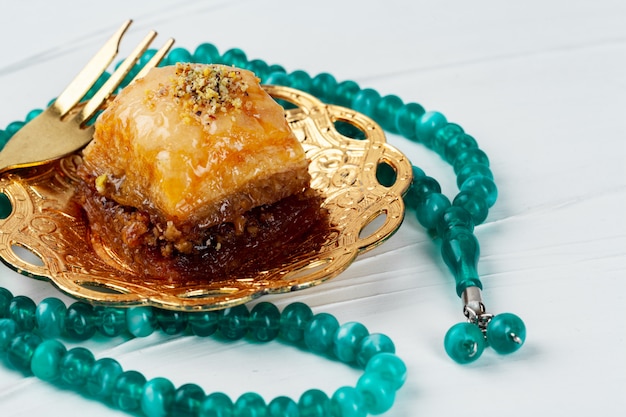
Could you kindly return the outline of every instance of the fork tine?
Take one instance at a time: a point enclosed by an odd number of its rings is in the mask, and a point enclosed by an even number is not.
[[[87,92],[111,63],[118,52],[120,42],[123,36],[131,24],[133,20],[127,20],[93,57],[57,98],[51,107],[55,108],[59,112],[61,117],[67,114],[72,108],[76,106],[81,99]]]
[[[136,79],[143,78],[149,71],[151,69],[157,66],[162,60],[175,42],[173,38],[170,38],[153,56],[144,66],[138,73],[135,78]]]
[[[143,39],[131,53],[119,66],[102,86],[85,105],[77,117],[77,121],[81,124],[88,120],[94,115],[105,100],[113,93],[141,56],[148,48],[153,39],[157,36],[155,31],[150,31],[148,35]]]

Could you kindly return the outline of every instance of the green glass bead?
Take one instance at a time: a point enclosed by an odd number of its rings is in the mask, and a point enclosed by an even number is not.
[[[6,144],[10,139],[12,135],[4,130],[0,130],[0,150],[2,150]]]
[[[364,338],[369,335],[369,331],[363,324],[356,322],[349,322],[341,325],[335,334],[333,340],[333,352],[336,357],[343,362],[348,363],[352,363],[356,361],[356,357],[361,343]]]
[[[36,321],[40,334],[46,338],[57,338],[61,336],[65,328],[65,319],[67,310],[65,304],[58,298],[51,297],[42,300],[36,308]]]
[[[187,325],[187,316],[184,312],[160,309],[156,309],[156,318],[158,325],[165,334],[172,335],[178,334],[182,332],[186,329]]]
[[[194,61],[191,54],[187,49],[180,47],[171,50],[167,56],[163,61],[165,61],[167,65],[173,65],[177,63],[186,63]]]
[[[240,305],[222,310],[219,313],[219,320],[218,325],[221,335],[230,340],[238,340],[245,336],[248,330],[248,326],[250,313],[244,304],[240,304]]]
[[[8,124],[5,130],[10,136],[11,137],[25,125],[25,122],[21,121],[15,121]]]
[[[76,302],[68,306],[65,319],[65,333],[71,338],[78,340],[88,340],[96,333],[96,323],[94,311],[92,306],[83,302]]]
[[[451,206],[449,199],[444,195],[440,193],[430,193],[423,202],[417,205],[416,210],[416,216],[420,224],[428,230],[434,229],[442,216],[444,211]]]
[[[447,162],[452,163],[455,161],[459,154],[469,149],[474,149],[478,147],[476,140],[472,136],[465,134],[461,134],[456,136],[446,143],[445,147],[442,155]]]
[[[198,413],[205,396],[204,390],[198,385],[189,383],[181,386],[177,389],[175,391],[173,402],[170,415],[173,417],[181,417],[196,416]]]
[[[335,91],[334,104],[336,104],[345,107],[350,107],[356,95],[360,90],[359,85],[354,81],[350,80],[346,80],[338,84]]]
[[[104,400],[110,397],[115,387],[116,381],[123,372],[123,368],[116,360],[109,358],[101,358],[93,364],[86,379],[85,388],[87,393],[95,399]]]
[[[105,71],[99,77],[91,88],[87,92],[83,98],[84,100],[91,99],[110,77],[109,73]],[[131,70],[121,83],[121,85],[125,85],[130,81],[129,77],[136,75],[136,71]],[[120,62],[118,65],[122,63]]]
[[[304,332],[304,341],[309,350],[313,352],[322,354],[327,353],[332,349],[333,345],[334,336],[339,327],[339,324],[337,320],[333,315],[326,313],[318,313],[309,322]]]
[[[21,371],[28,374],[31,370],[31,361],[35,351],[39,344],[41,344],[43,340],[36,334],[29,332],[23,332],[17,334],[10,342],[7,349],[7,359],[12,366]]]
[[[268,413],[264,398],[257,393],[249,392],[241,395],[234,404],[233,409],[233,413],[234,417],[266,417]]]
[[[21,330],[26,331],[30,331],[34,329],[36,322],[36,304],[31,298],[24,296],[16,296],[9,302],[9,317],[13,319]]]
[[[0,318],[0,352],[6,351],[9,347],[11,342],[18,332],[19,330],[17,325],[14,320],[6,318]]]
[[[126,310],[126,320],[128,331],[136,337],[146,337],[152,334],[156,328],[158,324],[157,325],[156,315],[152,307],[131,307]]]
[[[446,159],[446,161],[451,162],[445,158],[445,151],[446,147],[450,142],[455,141],[458,136],[463,134],[464,130],[458,124],[452,123],[447,123],[439,128],[435,133],[432,146],[434,151],[438,153],[442,158]]]
[[[493,179],[493,175],[489,167],[482,164],[472,163],[464,166],[457,174],[457,184],[459,188],[470,178],[474,176],[483,176],[488,178]]]
[[[489,166],[489,160],[485,152],[478,148],[468,148],[470,149],[465,149],[458,153],[456,158],[453,162],[453,166],[455,174],[459,172],[465,165],[473,163],[477,163]]]
[[[407,103],[398,109],[396,116],[396,128],[399,133],[406,138],[414,141],[417,139],[416,132],[416,126],[419,119],[425,112],[424,108],[419,103]]]
[[[371,358],[365,369],[365,373],[377,374],[384,380],[390,383],[393,389],[397,390],[402,387],[406,379],[407,371],[406,365],[404,363],[399,357],[391,353],[379,353]]]
[[[298,402],[298,407],[301,417],[324,417],[330,415],[330,400],[324,392],[318,389],[310,389],[302,394]]]
[[[331,415],[334,417],[367,417],[367,408],[363,394],[353,387],[345,386],[336,390],[331,399]]]
[[[13,211],[13,206],[10,199],[5,193],[1,192],[0,193],[0,219],[5,219],[9,217]],[[1,139],[0,140],[0,150],[3,145]],[[0,306],[1,309],[3,307],[1,306]]]
[[[173,403],[176,390],[172,382],[165,378],[158,377],[150,380],[144,385],[141,400],[141,411],[148,417],[165,417],[169,415],[171,407]]]
[[[206,397],[200,406],[198,417],[234,417],[233,403],[229,396],[220,392],[210,394]]]
[[[300,302],[296,302],[290,304],[283,309],[280,320],[280,331],[281,337],[290,342],[297,343],[303,340],[304,336],[304,330],[307,326],[308,322],[312,319],[313,313],[309,306]]]
[[[524,322],[517,315],[510,313],[503,313],[495,316],[490,320],[487,326],[486,333],[488,344],[497,352],[501,354],[508,354],[516,351],[524,344],[526,337],[526,328]]]
[[[117,379],[111,395],[111,401],[114,406],[124,411],[132,411],[139,410],[141,406],[141,402],[143,394],[143,388],[146,382],[146,378],[140,373],[136,371],[125,371]]]
[[[251,310],[249,322],[250,334],[256,340],[263,342],[271,341],[277,337],[280,330],[280,312],[276,306],[268,302],[262,302],[258,304]]]
[[[362,113],[370,117],[370,118],[374,118],[375,116],[376,109],[381,98],[380,94],[377,91],[370,88],[366,88],[356,93],[352,101],[352,105],[350,107],[354,110]]]
[[[239,68],[245,68],[248,61],[247,57],[244,51],[238,48],[233,48],[226,51],[222,56],[220,60],[222,64],[232,66]]]
[[[379,333],[375,333],[364,337],[359,347],[356,358],[357,363],[361,368],[365,368],[370,359],[377,354],[385,352],[391,353],[395,353],[395,346],[392,340],[386,335]]]
[[[334,76],[328,73],[321,73],[312,78],[310,92],[316,97],[322,101],[326,103],[330,103],[334,102],[335,98],[336,90],[337,86],[337,82]]]
[[[483,223],[487,217],[489,208],[484,198],[477,196],[473,193],[468,191],[462,191],[453,199],[453,205],[460,207],[467,211],[470,214],[475,225]]]
[[[220,54],[217,48],[213,44],[207,43],[201,43],[195,50],[192,58],[193,62],[205,64],[211,64],[218,63],[220,58]]]
[[[269,74],[269,65],[264,61],[259,59],[255,59],[250,61],[247,65],[247,69],[254,73],[254,74],[261,80],[262,84]]]
[[[188,322],[191,330],[194,335],[201,337],[205,337],[209,336],[213,334],[217,331],[219,319],[219,314],[215,311],[206,311],[202,312],[198,312],[188,313]]]
[[[126,310],[121,308],[96,306],[94,309],[94,313],[96,317],[96,321],[99,332],[108,337],[115,337],[120,335],[128,329],[126,321]]]
[[[466,229],[456,228],[444,239],[442,239],[441,248],[442,258],[455,278],[457,295],[460,297],[467,287],[474,286],[478,287],[482,289],[482,285],[478,276],[477,267],[480,252],[479,243],[475,235]]]
[[[416,124],[416,136],[417,140],[426,146],[432,148],[435,135],[437,131],[447,123],[445,116],[442,113],[434,111],[428,111],[419,118]]]
[[[498,191],[494,181],[488,177],[479,175],[477,176],[473,176],[465,180],[460,187],[461,191],[473,193],[478,197],[483,198],[486,204],[489,208],[495,204],[498,195]]]
[[[310,75],[306,72],[302,70],[296,70],[289,74],[288,77],[289,81],[289,85],[294,88],[307,92],[311,90],[312,84],[312,80]]]
[[[269,64],[268,70],[270,74],[275,73],[281,73],[286,74],[286,71],[284,67],[278,64],[271,64],[270,66]]]
[[[54,339],[46,340],[39,344],[35,350],[31,362],[31,370],[34,375],[40,379],[46,381],[54,381],[60,377],[60,369],[59,369],[62,359],[66,352],[65,346],[60,342]]]
[[[411,186],[404,197],[405,202],[409,208],[416,209],[425,200],[427,196],[433,193],[441,193],[441,185],[432,177],[423,175],[419,176],[414,176]]]
[[[395,95],[388,95],[381,98],[376,107],[374,115],[374,120],[385,130],[392,133],[398,133],[396,122],[397,114],[400,108],[402,108],[404,104],[401,99],[401,98]]]
[[[383,379],[377,374],[364,373],[359,379],[355,388],[363,395],[367,411],[371,414],[375,415],[384,413],[392,407],[395,400],[395,392],[390,383]]]
[[[85,386],[95,361],[93,354],[87,349],[80,347],[76,347],[69,350],[62,358],[60,366],[60,378],[62,382],[73,388],[81,388]]]
[[[456,206],[452,206],[444,210],[436,225],[438,237],[444,239],[456,228],[463,228],[470,232],[474,231],[474,223],[471,214],[466,210],[461,207]]]
[[[477,325],[467,322],[463,322],[457,324],[450,328],[446,334],[444,341],[444,347],[449,357],[459,364],[466,364],[474,361],[480,357],[484,351],[485,343],[484,337],[482,332]]]
[[[25,120],[25,122],[28,122],[32,120],[41,114],[44,111],[41,109],[33,109],[27,113]]]
[[[153,58],[157,51],[156,49],[152,48],[150,48],[145,51],[140,57],[137,64],[140,67],[142,67]]]
[[[271,72],[268,76],[264,82],[265,84],[272,85],[277,85],[288,86],[290,81],[287,74],[283,72]]]
[[[280,396],[275,398],[268,404],[267,409],[268,412],[267,417],[300,417],[300,414],[297,403],[290,398],[285,396]]]
[[[424,177],[426,176],[424,171],[420,168],[414,165],[412,165],[412,174],[414,179]]]
[[[9,307],[13,298],[13,294],[6,288],[0,287],[0,319],[5,318],[9,318],[10,314]]]
[[[441,193],[441,187],[439,183],[433,178],[429,176],[421,176],[414,179],[411,188],[412,193],[414,193],[418,201],[423,201],[430,195],[434,193]]]

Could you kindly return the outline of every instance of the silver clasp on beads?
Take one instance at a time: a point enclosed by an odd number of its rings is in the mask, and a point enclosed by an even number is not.
[[[463,313],[469,322],[477,325],[484,334],[489,322],[493,317],[493,314],[487,313],[482,298],[482,294],[480,288],[475,286],[465,288],[461,296],[463,304]]]

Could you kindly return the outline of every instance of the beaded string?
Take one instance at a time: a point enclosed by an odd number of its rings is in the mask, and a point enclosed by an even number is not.
[[[372,334],[360,323],[352,322],[340,325],[335,317],[326,313],[313,314],[309,307],[301,303],[290,304],[281,313],[272,303],[260,302],[250,312],[244,305],[216,312],[182,313],[147,307],[118,308],[97,307],[78,301],[66,308],[61,299],[49,298],[37,305],[29,297],[12,295],[9,290],[0,287],[0,352],[6,352],[7,360],[13,367],[44,380],[81,390],[93,398],[108,402],[123,410],[134,412],[140,410],[148,416],[227,416],[362,416],[381,413],[389,409],[406,376],[406,366],[395,354],[393,342],[383,334]],[[439,183],[413,165],[413,183],[404,198],[407,207],[413,210],[418,221],[440,245],[442,257],[455,278],[457,295],[463,299],[463,312],[468,321],[454,325],[445,335],[444,346],[449,356],[459,364],[475,361],[487,346],[502,354],[515,352],[525,342],[526,330],[522,319],[510,313],[495,315],[487,313],[481,297],[482,284],[477,271],[479,244],[473,232],[475,226],[484,222],[497,197],[497,190],[487,156],[459,125],[448,122],[443,113],[425,110],[419,103],[405,103],[396,95],[383,96],[371,88],[362,89],[355,81],[338,82],[331,74],[321,73],[313,77],[301,69],[288,73],[281,65],[270,65],[259,59],[249,60],[242,50],[234,47],[221,55],[214,45],[204,42],[192,53],[183,48],[173,49],[161,65],[179,62],[218,63],[250,69],[266,84],[290,86],[310,93],[327,103],[345,106],[370,116],[387,131],[420,143],[433,150],[453,166],[460,192],[451,201],[442,193]],[[124,371],[114,359],[103,358],[96,361],[92,353],[81,347],[68,350],[56,339],[63,335],[76,340],[88,340],[98,331],[107,336],[119,336],[124,330],[136,337],[147,337],[158,327],[168,334],[176,334],[188,330],[199,337],[219,332],[225,339],[235,340],[245,337],[264,342],[279,337],[322,355],[331,355],[346,363],[356,364],[366,371],[354,387],[340,387],[330,398],[322,391],[314,389],[304,392],[298,401],[279,396],[267,404],[258,393],[245,393],[234,402],[223,393],[206,394],[198,385],[187,384],[177,388],[166,378],[147,379],[138,371]],[[13,122],[0,132],[1,148],[17,130],[42,111],[33,109],[23,121]],[[8,217],[12,209],[6,195],[0,193],[0,218]],[[129,76],[130,80],[155,52],[149,49]],[[395,173],[379,169],[379,181],[393,183]],[[91,91],[96,91],[109,75],[105,73]]]
[[[121,308],[96,306],[80,301],[75,302],[68,307],[58,298],[47,298],[37,304],[27,296],[13,296],[6,288],[0,288],[0,352],[5,352],[10,366],[28,375],[74,390],[128,412],[142,411],[148,417],[167,416],[244,416],[257,417],[320,416],[354,417],[382,413],[390,409],[394,402],[396,392],[404,383],[407,371],[404,363],[395,353],[395,345],[387,335],[369,332],[363,324],[355,322],[340,324],[333,315],[326,313],[314,314],[306,304],[298,302],[287,305],[281,313],[273,303],[261,302],[250,310],[244,305],[218,311],[196,312],[180,312],[144,307]],[[135,337],[147,337],[158,329],[169,335],[181,334],[187,330],[198,337],[218,335],[230,342],[244,338],[258,342],[267,342],[278,338],[322,356],[329,356],[364,370],[355,387],[342,386],[330,398],[320,389],[310,389],[303,393],[297,402],[281,395],[268,403],[258,393],[246,392],[233,402],[226,394],[219,392],[208,394],[198,385],[191,383],[176,388],[168,379],[159,377],[148,380],[142,373],[134,370],[123,370],[121,365],[112,358],[95,359],[94,354],[82,346],[68,350],[58,339],[63,336],[76,341],[88,340],[98,332],[111,338],[127,333]]]

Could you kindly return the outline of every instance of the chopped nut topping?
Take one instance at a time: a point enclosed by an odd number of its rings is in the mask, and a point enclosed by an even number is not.
[[[189,123],[193,115],[207,122],[213,116],[219,112],[225,113],[230,109],[240,109],[242,105],[241,95],[245,95],[249,85],[243,80],[239,70],[221,65],[207,65],[183,63],[177,63],[176,68],[176,76],[172,78],[171,92],[177,102],[182,104],[184,112],[182,118],[184,122]]]

